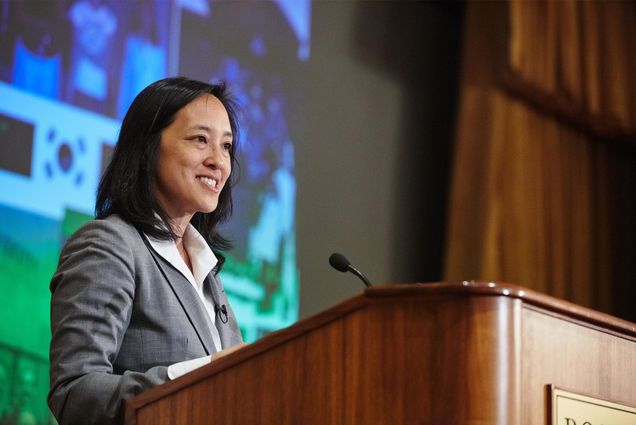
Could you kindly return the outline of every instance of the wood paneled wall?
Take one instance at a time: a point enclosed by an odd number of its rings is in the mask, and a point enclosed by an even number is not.
[[[444,278],[450,280],[471,278],[513,282],[590,307],[634,320],[636,239],[636,86],[636,5],[632,2],[613,2],[553,0],[544,2],[469,2],[467,9],[461,96],[449,214],[449,227]]]

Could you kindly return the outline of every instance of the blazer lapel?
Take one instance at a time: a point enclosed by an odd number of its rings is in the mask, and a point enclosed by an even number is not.
[[[220,320],[222,319],[218,313],[215,320],[215,324],[218,331],[222,346],[225,349],[243,341],[242,340],[240,330],[226,294],[219,279],[214,274],[213,270],[206,278],[205,283],[211,291],[214,300],[217,305],[225,305],[227,314],[226,321]]]
[[[168,284],[172,290],[197,334],[208,355],[215,353],[216,351],[212,337],[211,328],[212,324],[195,290],[187,279],[152,248],[144,236],[142,237],[154,260]]]

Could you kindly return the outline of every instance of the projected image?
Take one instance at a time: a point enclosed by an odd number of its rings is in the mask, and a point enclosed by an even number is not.
[[[169,20],[171,1],[136,0],[131,2],[95,0],[54,1],[4,0],[1,19],[0,78],[15,87],[48,98],[62,101],[104,115],[121,118],[135,95],[148,84],[166,75]]]
[[[48,1],[0,0],[0,288],[4,301],[0,313],[0,423],[54,424],[45,403],[48,389],[49,284],[62,244],[81,224],[92,219],[97,183],[112,153],[120,122],[133,98],[145,85],[169,75],[182,75],[210,82],[225,80],[243,108],[239,153],[240,179],[234,190],[235,214],[221,231],[233,241],[236,248],[229,253],[221,275],[246,341],[252,341],[269,332],[293,323],[298,317],[298,271],[296,266],[294,144],[301,117],[293,115],[302,99],[300,74],[310,50],[310,1],[221,2],[204,0],[52,0]]]

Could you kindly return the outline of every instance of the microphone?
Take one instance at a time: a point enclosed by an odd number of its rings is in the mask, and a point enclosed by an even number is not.
[[[334,268],[339,271],[344,273],[351,272],[362,280],[364,284],[368,287],[372,286],[371,284],[364,274],[353,266],[350,262],[343,254],[337,253],[333,253],[329,258],[329,264]]]
[[[226,324],[228,322],[228,318],[227,309],[225,303],[220,306],[217,304],[215,304],[214,309],[215,314],[218,314],[220,319],[222,323]]]

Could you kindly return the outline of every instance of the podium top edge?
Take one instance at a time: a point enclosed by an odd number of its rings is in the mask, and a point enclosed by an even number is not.
[[[620,318],[549,295],[514,284],[506,283],[470,280],[465,281],[398,284],[367,287],[363,295],[370,299],[386,297],[403,296],[498,296],[518,299],[525,303],[556,313],[608,328],[636,337],[636,324]]]

